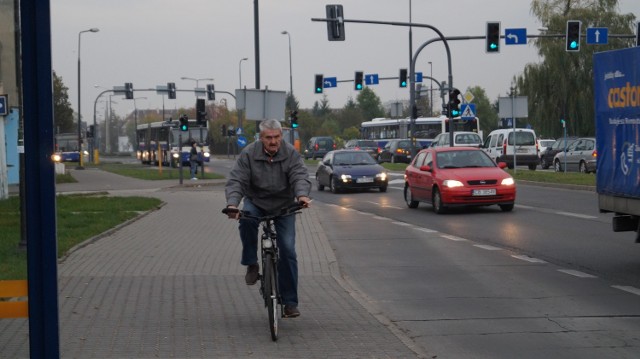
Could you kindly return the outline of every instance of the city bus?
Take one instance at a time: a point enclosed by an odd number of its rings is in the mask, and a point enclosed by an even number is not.
[[[181,160],[183,164],[189,164],[189,158],[191,146],[190,142],[195,139],[199,152],[199,162],[209,162],[210,158],[210,152],[208,140],[208,129],[207,122],[202,125],[197,125],[196,119],[189,119],[189,127],[188,131],[181,131],[178,125],[179,121],[170,121],[154,122],[138,125],[136,129],[136,157],[144,164],[150,164],[177,165]],[[179,152],[180,143],[182,147],[180,154]]]
[[[391,139],[401,139],[410,137],[410,127],[411,119],[407,118],[401,119],[374,118],[371,121],[361,122],[361,138],[375,140],[382,148]],[[436,136],[443,132],[449,132],[450,128],[449,124],[450,119],[444,115],[439,117],[420,117],[415,120],[415,129],[413,129],[414,136],[421,147],[428,147]],[[453,131],[469,131],[478,133],[482,137],[482,133],[480,130],[480,120],[476,117],[471,120],[461,120],[459,117],[454,119]]]

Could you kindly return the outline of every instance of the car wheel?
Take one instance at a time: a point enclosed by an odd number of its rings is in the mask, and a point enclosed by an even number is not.
[[[554,171],[557,172],[561,172],[562,170],[560,160],[556,159],[554,162]]]
[[[503,204],[499,205],[500,209],[504,212],[509,212],[513,210],[514,206],[514,204]]]
[[[317,185],[317,189],[320,191],[324,191],[325,186],[321,184],[319,178],[318,180],[318,175],[316,174]]]
[[[442,214],[446,212],[446,209],[442,202],[441,194],[437,187],[435,188],[433,192],[433,196],[432,201],[433,211],[438,214]]]
[[[588,173],[588,169],[587,171],[586,165],[584,161],[581,161],[579,165],[579,172],[584,173]]]
[[[542,169],[548,169],[549,167],[548,163],[547,165],[546,163],[543,158],[542,160],[541,158],[540,165]]]
[[[385,192],[387,191],[387,187],[386,185],[384,186],[379,187],[380,192]]]
[[[331,192],[335,194],[338,193],[338,190],[335,184],[335,181],[333,177],[331,177],[329,181],[330,189]]]
[[[404,198],[406,203],[409,208],[417,208],[419,204],[419,202],[414,200],[409,186],[408,184],[405,184],[404,193]]]
[[[528,166],[529,170],[535,171],[537,166],[537,164],[529,164]]]

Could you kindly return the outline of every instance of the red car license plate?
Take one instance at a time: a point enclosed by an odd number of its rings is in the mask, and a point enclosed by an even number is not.
[[[496,189],[474,189],[472,193],[473,196],[489,196],[496,195]]]

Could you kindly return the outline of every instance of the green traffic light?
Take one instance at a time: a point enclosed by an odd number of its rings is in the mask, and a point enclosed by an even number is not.
[[[322,91],[322,89],[318,87],[316,89],[316,93],[321,93]]]
[[[570,48],[575,49],[578,47],[578,43],[576,41],[572,41],[570,44]]]
[[[401,87],[406,87],[407,85],[406,81],[404,81],[401,83]]]
[[[495,49],[497,48],[497,44],[493,43],[491,43],[490,46],[491,49]]]
[[[359,84],[356,86],[358,90],[361,90],[362,89],[362,85],[360,84]]]

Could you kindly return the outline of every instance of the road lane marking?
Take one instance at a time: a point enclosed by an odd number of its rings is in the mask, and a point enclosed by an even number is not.
[[[376,219],[381,220],[385,220],[387,221],[392,220],[390,218],[378,216],[376,215],[374,215],[373,218]]]
[[[625,291],[636,295],[640,296],[640,289],[635,287],[629,286],[623,286],[613,285],[612,287],[617,289]]]
[[[417,227],[414,229],[428,233],[437,233],[438,231],[426,228],[423,228]]]
[[[587,215],[577,213],[567,212],[556,212],[556,214],[568,216],[585,219],[596,219],[599,217]]]
[[[502,248],[497,247],[489,245],[485,245],[478,244],[474,245],[474,246],[482,249],[494,251],[502,250]]]
[[[577,277],[582,278],[596,278],[598,277],[587,273],[575,270],[565,269],[558,269],[558,271],[567,274]]]
[[[451,235],[444,234],[440,235],[444,238],[454,241],[468,241],[468,240],[463,238]]]
[[[404,222],[399,222],[395,221],[391,223],[402,226],[412,226],[412,224]]]
[[[525,255],[512,255],[512,257],[518,259],[529,262],[534,263],[547,263],[547,262],[541,259],[536,258]]]

